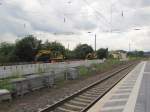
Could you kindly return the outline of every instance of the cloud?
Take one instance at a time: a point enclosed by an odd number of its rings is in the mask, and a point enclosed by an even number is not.
[[[6,34],[1,34],[0,37],[0,42],[6,42],[10,43],[14,42],[19,38],[15,35],[10,33],[4,33]]]
[[[30,1],[24,0],[8,0],[10,1],[1,0],[2,5],[0,5],[0,40],[6,40],[13,41],[21,36],[28,34],[34,34],[41,33],[37,37],[43,40],[47,39],[51,41],[56,40],[62,42],[67,47],[68,43],[70,43],[70,48],[74,48],[78,43],[87,43],[94,46],[93,35],[97,34],[97,40],[98,47],[108,47],[111,49],[123,49],[128,50],[129,42],[131,39],[133,48],[134,49],[150,50],[150,45],[148,44],[150,32],[149,29],[150,21],[149,23],[150,17],[150,0],[110,0],[106,1],[98,0],[92,1],[94,0],[73,0],[69,1],[63,0],[34,0]],[[141,29],[140,31],[135,31],[136,28]],[[94,33],[90,35],[87,32],[91,31],[90,32]],[[114,32],[110,33],[111,29]],[[112,11],[112,17],[110,16]]]

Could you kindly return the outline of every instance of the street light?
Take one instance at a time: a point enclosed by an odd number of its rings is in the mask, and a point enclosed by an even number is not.
[[[131,52],[132,48],[131,50],[131,45],[132,45],[129,41],[129,52]],[[135,29],[130,29],[136,31],[142,30],[138,28],[133,28]],[[130,41],[132,42],[131,39]]]
[[[95,39],[94,43],[95,51],[96,53],[97,41],[97,35],[96,34],[94,35]],[[93,32],[88,32],[90,34]]]

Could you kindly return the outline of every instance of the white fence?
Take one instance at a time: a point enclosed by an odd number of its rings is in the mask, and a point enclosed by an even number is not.
[[[67,62],[55,63],[51,63],[35,64],[20,65],[8,66],[1,66],[0,69],[0,78],[4,78],[13,76],[18,75],[26,75],[31,74],[38,73],[42,71],[47,72],[51,71],[60,72],[68,68],[76,67],[84,65],[84,66],[88,66],[95,63],[103,63],[103,60],[86,60],[84,61],[77,61]]]

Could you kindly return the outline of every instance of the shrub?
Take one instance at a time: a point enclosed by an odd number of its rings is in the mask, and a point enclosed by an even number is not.
[[[89,74],[89,72],[88,68],[87,68],[84,66],[80,66],[79,71],[79,75],[81,76],[85,76]]]
[[[11,84],[9,79],[1,79],[0,82],[0,89],[6,89],[10,91],[14,90],[13,89],[13,88],[12,84]]]

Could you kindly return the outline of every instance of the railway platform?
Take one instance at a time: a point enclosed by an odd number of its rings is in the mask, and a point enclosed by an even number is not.
[[[146,61],[143,61],[134,68],[131,72],[110,91],[100,100],[87,111],[89,112],[150,112],[150,62]]]

